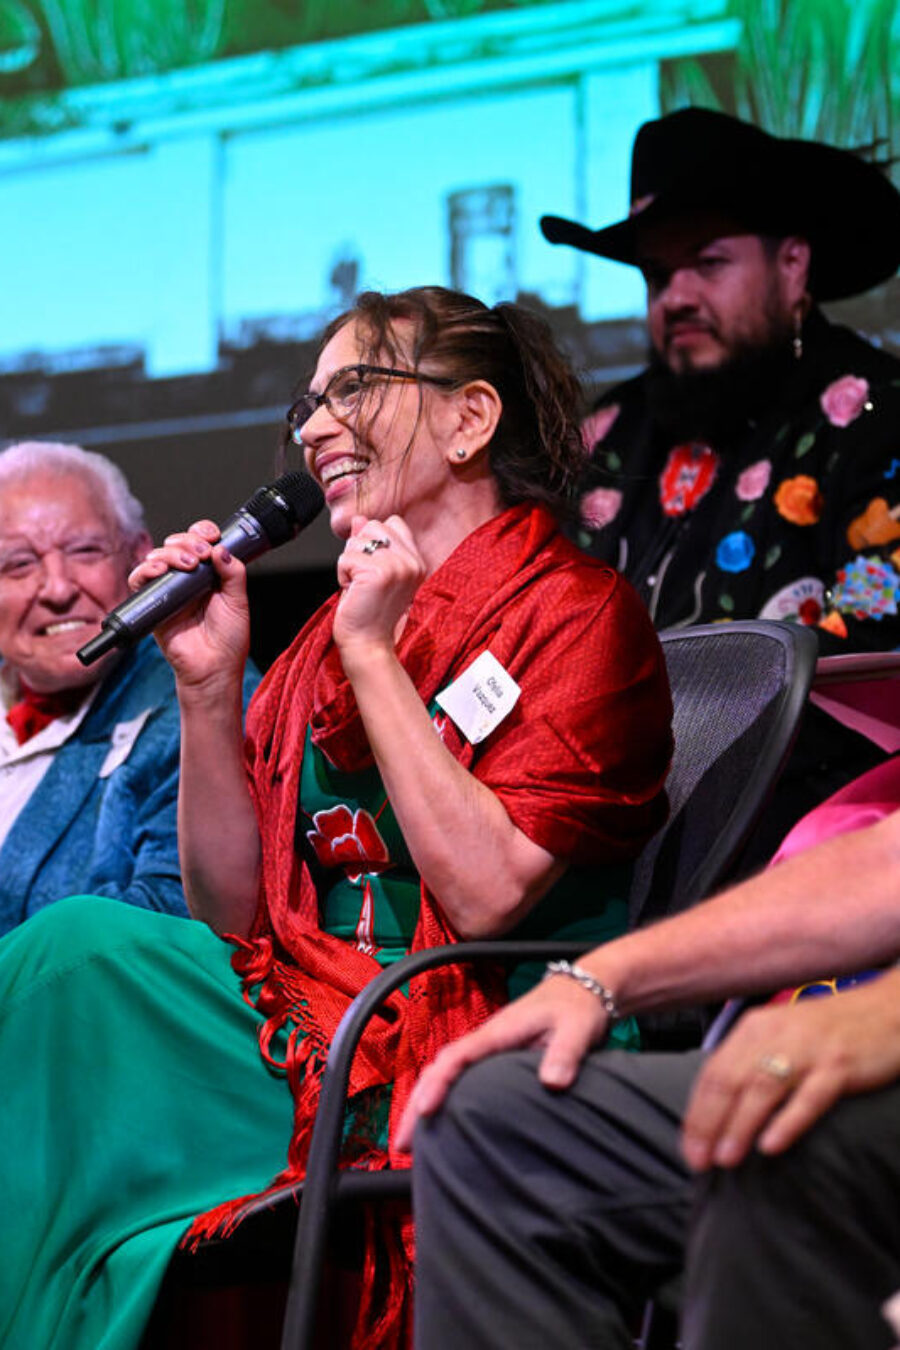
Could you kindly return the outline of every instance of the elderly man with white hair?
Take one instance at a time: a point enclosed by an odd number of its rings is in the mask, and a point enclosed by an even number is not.
[[[128,594],[127,575],[152,546],[143,511],[120,470],[107,458],[72,445],[25,441],[0,453],[0,854],[0,933],[52,902],[79,891],[112,897],[149,909],[187,915],[175,842],[180,725],[171,672],[152,639],[86,668],[77,660],[76,651],[99,631],[102,617]]]

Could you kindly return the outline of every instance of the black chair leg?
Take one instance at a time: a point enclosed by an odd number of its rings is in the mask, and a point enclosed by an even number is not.
[[[646,1306],[639,1337],[636,1343],[636,1350],[680,1350],[678,1311],[664,1303],[649,1301]]]

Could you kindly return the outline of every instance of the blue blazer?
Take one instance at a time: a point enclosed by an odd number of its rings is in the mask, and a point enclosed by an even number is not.
[[[117,898],[142,907],[187,916],[177,852],[176,811],[179,767],[179,715],[172,672],[151,637],[132,649],[105,679],[94,702],[75,734],[57,751],[51,765],[13,825],[0,852],[0,934],[45,906],[70,894],[89,893]],[[260,677],[252,666],[244,680],[245,703]]]

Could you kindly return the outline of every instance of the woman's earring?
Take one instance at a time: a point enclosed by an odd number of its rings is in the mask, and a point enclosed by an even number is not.
[[[291,439],[293,443],[302,448],[303,444],[302,432],[302,428],[295,428],[291,433]]]
[[[465,447],[458,447],[455,452],[458,459],[463,460],[466,458],[467,453]]]
[[[803,311],[798,308],[794,314],[794,333],[792,341],[792,346],[794,358],[798,361],[802,359],[803,355],[803,338],[802,334],[803,324]]]

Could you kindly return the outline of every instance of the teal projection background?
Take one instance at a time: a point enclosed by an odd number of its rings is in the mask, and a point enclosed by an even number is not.
[[[125,466],[159,530],[201,513],[223,513],[269,474],[279,414],[310,361],[314,334],[361,286],[398,287],[427,281],[462,286],[489,301],[517,297],[547,313],[593,391],[639,367],[643,357],[642,286],[633,270],[546,244],[535,223],[544,211],[603,225],[627,210],[630,145],[640,122],[688,102],[723,107],[781,134],[819,137],[891,157],[900,88],[898,0],[377,0],[0,0],[0,251],[4,320],[0,327],[0,435],[57,436],[105,449]],[[896,282],[844,307],[842,316],[885,343],[900,348]],[[274,570],[323,566],[334,551],[324,528],[266,561]]]

